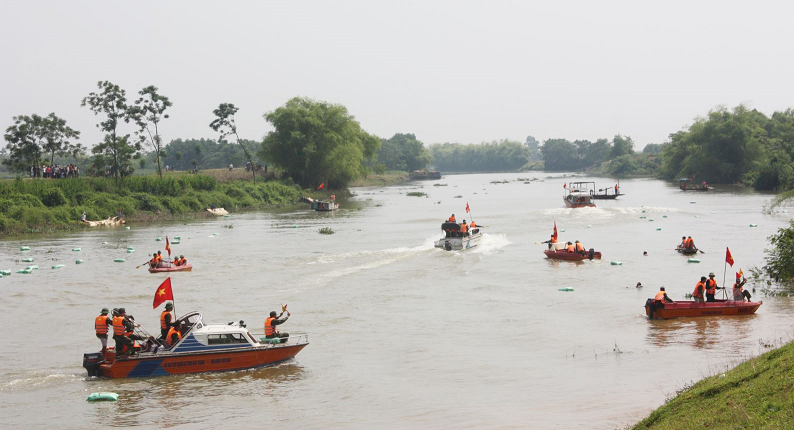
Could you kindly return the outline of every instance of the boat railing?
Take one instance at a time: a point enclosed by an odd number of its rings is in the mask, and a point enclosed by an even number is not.
[[[275,344],[272,345],[299,345],[308,343],[308,333],[300,333],[290,332],[286,342]],[[276,338],[262,340],[265,336],[264,332],[258,332],[248,331],[258,343],[263,344],[268,344],[268,341],[275,340]]]

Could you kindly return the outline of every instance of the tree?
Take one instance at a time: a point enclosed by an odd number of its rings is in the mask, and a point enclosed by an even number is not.
[[[652,144],[647,144],[643,149],[642,153],[645,154],[653,155],[657,155],[661,154],[666,144],[656,144],[650,143]]]
[[[4,138],[8,143],[7,150],[10,156],[3,162],[16,171],[29,171],[30,167],[34,166],[38,169],[43,154],[49,154],[51,166],[54,162],[55,154],[72,154],[76,156],[84,151],[79,143],[71,143],[70,139],[77,139],[80,133],[66,125],[66,121],[51,113],[46,118],[35,114],[30,116],[24,115],[13,117],[14,124],[7,128]]]
[[[416,139],[415,135],[410,133],[404,134],[398,133],[388,140],[383,139],[381,143],[381,147],[378,153],[378,162],[384,164],[388,169],[395,170],[410,171],[424,169],[432,160],[432,156],[422,142]]]
[[[234,134],[238,144],[242,147],[249,162],[252,168],[251,170],[255,184],[256,178],[256,173],[253,161],[249,151],[243,144],[238,134],[234,116],[239,109],[232,104],[228,103],[221,103],[218,108],[213,111],[213,113],[217,118],[209,125],[213,130],[220,133],[220,140],[223,141],[225,137]]]
[[[578,156],[577,147],[566,139],[547,139],[544,143],[541,149],[545,170],[579,170],[581,162]]]
[[[634,154],[634,143],[632,139],[628,136],[624,137],[620,135],[615,135],[613,139],[613,144],[612,149],[610,153],[610,159],[614,159],[621,156]]]
[[[529,135],[526,138],[524,145],[529,149],[529,154],[528,161],[535,161],[541,159],[540,144],[533,136]]]
[[[772,248],[767,250],[766,264],[763,268],[763,272],[770,278],[789,288],[794,286],[794,220],[792,220],[787,228],[779,228],[777,234],[769,237]]]
[[[106,134],[102,142],[93,147],[92,152],[96,154],[104,154],[110,157],[112,162],[111,173],[118,181],[121,177],[132,173],[131,159],[140,157],[141,143],[129,144],[129,134],[119,135],[119,128],[120,122],[129,122],[130,118],[129,114],[130,109],[126,102],[126,92],[118,86],[108,81],[99,81],[96,86],[102,91],[98,93],[92,92],[82,100],[81,106],[88,106],[95,115],[102,114],[108,118],[96,125]]]
[[[352,181],[367,174],[368,170],[363,161],[373,161],[381,144],[380,139],[365,132],[344,106],[302,97],[295,97],[282,106],[264,116],[274,127],[274,131],[269,132],[265,138],[260,153],[262,158],[270,160],[296,182],[305,187],[314,187],[322,183],[333,188],[344,187]]]
[[[143,144],[148,146],[153,149],[156,159],[159,177],[162,179],[162,174],[161,159],[164,155],[162,142],[159,132],[159,123],[164,119],[169,118],[169,115],[164,113],[167,109],[173,105],[168,98],[159,94],[156,86],[148,86],[139,91],[140,98],[135,101],[135,106],[130,106],[130,117],[138,125],[139,129],[136,133],[138,140],[138,145]]]

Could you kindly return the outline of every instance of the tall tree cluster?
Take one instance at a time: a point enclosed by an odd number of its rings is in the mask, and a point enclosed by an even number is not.
[[[421,141],[417,140],[415,135],[411,133],[397,133],[389,139],[382,139],[380,149],[378,153],[377,163],[381,164],[386,168],[390,170],[409,171],[424,169],[432,160],[432,156],[428,150]]]
[[[190,170],[195,167],[201,169],[218,169],[227,167],[230,163],[236,166],[243,166],[247,160],[243,145],[250,153],[254,153],[261,147],[261,143],[251,140],[241,139],[240,144],[201,138],[203,139],[175,139],[166,144],[163,150],[164,155],[162,163],[178,170]]]
[[[433,158],[433,164],[436,169],[447,172],[493,172],[514,171],[519,169],[527,162],[530,151],[528,147],[520,142],[505,139],[481,144],[470,144],[448,143],[432,145],[430,151]]]
[[[55,155],[71,155],[76,156],[83,152],[82,145],[71,140],[79,138],[80,133],[66,125],[66,121],[52,113],[45,117],[36,114],[13,117],[13,124],[7,128],[4,137],[7,143],[5,150],[7,154],[3,161],[12,171],[21,172],[28,172],[33,166],[37,172],[45,156],[49,159],[50,165],[53,164]]]
[[[547,139],[541,147],[541,152],[545,169],[553,171],[576,171],[598,166],[604,162],[624,156],[630,156],[634,154],[634,143],[631,138],[616,134],[611,142],[606,139],[599,139],[594,142],[586,140],[578,140],[571,142],[566,139]]]

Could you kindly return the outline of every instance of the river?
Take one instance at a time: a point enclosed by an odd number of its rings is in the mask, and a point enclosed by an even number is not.
[[[788,212],[764,216],[760,209],[771,197],[741,187],[721,186],[709,193],[683,192],[674,184],[648,179],[622,180],[622,198],[598,202],[598,208],[566,209],[562,201],[564,177],[544,173],[449,175],[440,180],[382,188],[356,188],[337,213],[315,213],[303,208],[234,214],[229,218],[173,223],[132,223],[129,228],[99,228],[58,235],[13,237],[0,240],[0,269],[22,269],[21,257],[33,257],[40,270],[1,278],[0,324],[5,327],[0,357],[0,428],[86,428],[109,427],[367,429],[439,428],[458,429],[614,429],[636,422],[686,385],[768,350],[764,345],[790,341],[794,299],[753,296],[765,302],[755,316],[648,321],[644,314],[643,303],[663,285],[674,300],[692,291],[699,277],[714,271],[721,286],[726,246],[737,263],[727,269],[729,283],[735,271],[762,264],[767,238],[792,218]],[[273,367],[246,371],[124,380],[86,378],[81,354],[99,349],[92,322],[102,307],[124,307],[151,332],[156,332],[160,310],[150,308],[155,289],[167,276],[134,268],[164,244],[165,235],[183,238],[172,250],[187,257],[195,271],[172,274],[177,315],[198,309],[209,322],[247,321],[249,329],[260,332],[267,313],[287,302],[293,315],[281,331],[309,332],[310,345],[292,360]],[[441,236],[440,223],[451,214],[487,227],[480,247],[461,253],[434,249],[431,242]],[[541,253],[556,221],[561,240],[579,240],[604,254],[604,260],[580,263],[551,262]],[[682,235],[691,235],[703,253],[697,265],[672,250]],[[87,403],[88,393],[109,390],[120,395],[118,403]],[[609,178],[594,178],[600,188],[614,184]],[[318,234],[321,227],[333,228],[335,235]],[[411,191],[426,192],[428,197],[406,196]],[[527,184],[518,178],[539,178]]]

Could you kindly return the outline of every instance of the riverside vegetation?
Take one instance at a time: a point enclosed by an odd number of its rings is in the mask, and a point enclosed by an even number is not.
[[[311,190],[302,190],[299,186],[280,181],[252,182],[234,181],[223,183],[209,175],[170,175],[162,179],[154,176],[132,176],[119,183],[111,179],[99,178],[77,178],[54,180],[26,180],[20,179],[0,181],[0,233],[14,233],[35,232],[81,228],[84,224],[79,221],[83,210],[90,221],[115,216],[120,208],[128,220],[145,220],[203,216],[205,209],[212,204],[229,209],[258,209],[293,204],[304,194],[311,194]]]

